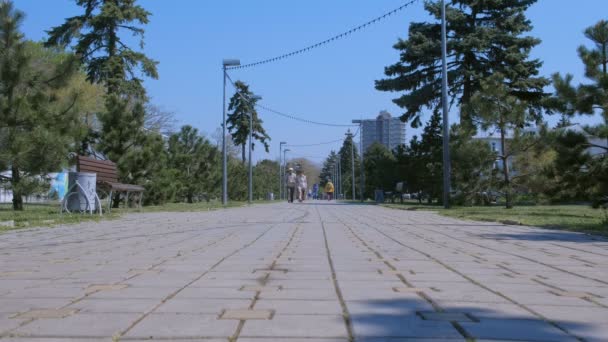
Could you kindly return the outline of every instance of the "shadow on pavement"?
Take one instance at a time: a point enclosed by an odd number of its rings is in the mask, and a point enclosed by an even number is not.
[[[576,337],[590,341],[599,338],[593,324],[570,321],[562,321],[550,322],[534,316],[533,314],[514,304],[500,303],[462,303],[452,302],[445,306],[440,314],[425,300],[412,297],[406,299],[347,302],[355,340],[371,338],[395,338],[457,340],[461,341],[465,338],[474,339],[510,341],[565,341],[576,340]]]

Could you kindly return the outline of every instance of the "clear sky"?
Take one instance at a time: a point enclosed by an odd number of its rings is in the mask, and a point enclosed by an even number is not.
[[[356,26],[403,4],[404,0],[319,0],[297,1],[271,0],[139,0],[140,4],[152,13],[151,22],[146,28],[145,53],[159,62],[160,79],[145,81],[153,103],[175,112],[179,124],[191,124],[210,137],[220,125],[222,110],[222,81],[221,62],[223,58],[238,58],[245,63],[276,56],[317,42]],[[231,71],[231,78],[248,82],[253,92],[263,97],[260,103],[271,108],[317,121],[348,124],[353,119],[374,117],[384,109],[398,116],[402,111],[390,101],[396,94],[375,91],[373,81],[383,77],[383,67],[398,61],[398,52],[392,48],[398,37],[406,38],[409,22],[429,19],[423,8],[423,2],[419,1],[405,10],[347,38],[298,56],[256,68]],[[535,28],[531,34],[543,40],[532,55],[545,61],[541,73],[548,76],[555,72],[573,72],[576,81],[583,81],[583,68],[576,51],[579,44],[587,43],[582,31],[601,19],[608,19],[608,0],[541,0],[527,12]],[[256,158],[278,158],[279,141],[297,145],[330,141],[341,138],[345,132],[344,128],[322,127],[292,121],[262,110],[260,114],[272,139],[270,153],[255,152]],[[29,39],[44,39],[49,28],[61,24],[65,18],[82,12],[71,0],[15,0],[16,6],[27,14],[23,30]],[[331,149],[338,149],[338,144],[310,147],[293,147],[291,157],[304,156],[320,162]],[[587,123],[599,122],[599,118],[583,118],[575,121]],[[417,132],[408,129],[408,139]],[[228,97],[233,92],[229,86]]]

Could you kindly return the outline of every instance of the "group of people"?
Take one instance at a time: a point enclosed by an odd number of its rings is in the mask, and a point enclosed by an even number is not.
[[[294,199],[294,193],[297,200],[300,202],[304,201],[306,198],[308,190],[307,179],[306,175],[302,171],[299,167],[294,174],[294,170],[291,166],[288,170],[286,177],[287,197],[289,203],[293,203]]]
[[[300,202],[304,202],[309,194],[307,178],[299,166],[294,173],[294,168],[291,167],[287,169],[287,174],[285,178],[287,191],[287,198],[289,203],[294,203],[294,197]],[[328,178],[324,189],[329,201],[333,200],[334,186],[330,179]],[[314,184],[312,192],[312,197],[316,199],[318,191],[318,185]]]

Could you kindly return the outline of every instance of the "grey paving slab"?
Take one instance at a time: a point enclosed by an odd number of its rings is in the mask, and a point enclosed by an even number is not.
[[[274,204],[196,213],[163,213],[129,214],[118,220],[42,229],[12,231],[0,235],[0,341],[74,341],[145,340],[152,337],[166,340],[272,342],[343,342],[352,338],[355,342],[442,341],[463,341],[467,335],[481,340],[558,341],[578,340],[601,341],[607,335],[608,279],[608,241],[578,234],[446,218],[430,212],[391,210],[375,206],[347,205],[312,201],[303,205]],[[273,312],[262,320],[218,319],[225,312]],[[72,311],[64,318],[19,319],[18,313]],[[580,293],[593,293],[592,299],[578,298]],[[344,319],[344,310],[349,314],[349,325]],[[418,287],[419,291],[394,290]],[[472,323],[462,317],[473,317]]]

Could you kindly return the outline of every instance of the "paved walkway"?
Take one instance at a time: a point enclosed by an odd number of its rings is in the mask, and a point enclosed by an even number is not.
[[[175,340],[259,342],[429,341],[498,340],[535,341],[608,341],[608,242],[575,234],[456,220],[425,212],[401,211],[367,205],[311,204],[277,204],[199,213],[165,213],[130,215],[120,220],[49,229],[18,231],[0,235],[0,341],[47,341]]]

